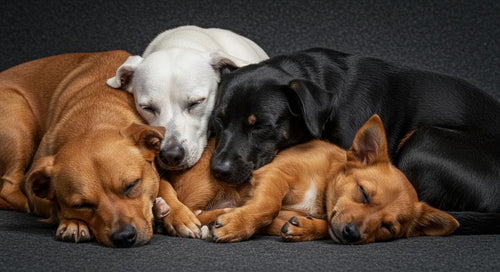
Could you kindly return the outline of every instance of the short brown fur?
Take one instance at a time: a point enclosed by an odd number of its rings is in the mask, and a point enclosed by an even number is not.
[[[257,232],[261,232],[272,235],[281,235],[286,241],[301,241],[325,238],[329,236],[336,242],[361,244],[404,237],[423,235],[447,235],[458,227],[458,223],[452,216],[418,201],[416,192],[404,175],[389,162],[385,132],[379,116],[373,116],[358,132],[351,148],[347,151],[327,142],[316,140],[284,150],[269,164],[254,172],[250,184],[235,187],[214,180],[207,172],[210,156],[213,150],[213,139],[199,163],[189,171],[171,175],[169,179],[176,190],[180,200],[193,210],[205,210],[198,216],[202,224],[215,223],[211,231],[214,240],[220,242],[233,242],[247,239]],[[359,232],[359,239],[345,234],[347,225]],[[368,201],[363,200],[364,193]]]
[[[153,162],[165,129],[146,126],[135,110],[132,95],[107,87],[105,81],[130,54],[121,50],[102,53],[76,53],[44,58],[19,65],[0,73],[0,178],[0,208],[33,213],[59,225],[56,236],[60,240],[78,242],[87,241],[95,236],[99,242],[107,246],[129,246],[146,244],[153,235],[153,203],[159,194],[163,198],[173,197],[170,201],[172,214],[180,214],[173,223],[180,224],[186,221],[197,223],[197,218],[181,211],[186,208],[177,201],[173,189],[161,181]],[[126,226],[130,226],[137,231],[132,242],[113,243],[112,235]],[[172,223],[171,219],[164,224]]]

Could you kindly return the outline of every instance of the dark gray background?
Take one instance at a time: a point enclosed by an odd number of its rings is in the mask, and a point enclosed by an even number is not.
[[[1,0],[0,9],[0,70],[37,58],[69,52],[86,52],[122,49],[140,55],[149,42],[160,32],[176,26],[189,24],[230,29],[255,41],[271,56],[313,47],[327,47],[360,55],[373,56],[421,69],[430,70],[463,78],[500,99],[500,1],[383,1],[321,1],[317,0],[261,1],[194,1],[182,0],[160,1],[39,1]],[[329,240],[303,243],[285,243],[274,237],[258,237],[249,241],[233,244],[214,244],[202,241],[156,235],[148,246],[129,249],[109,249],[93,243],[71,244],[54,241],[55,227],[37,222],[34,217],[14,212],[0,211],[0,266],[2,270],[113,270],[163,270],[167,271],[210,270],[234,271],[263,270],[356,270],[408,270],[423,271],[438,270],[491,271],[500,269],[500,235],[475,236],[423,237],[359,246],[335,245]]]

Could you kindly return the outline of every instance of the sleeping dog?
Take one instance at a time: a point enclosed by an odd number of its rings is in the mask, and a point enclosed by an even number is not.
[[[111,51],[100,53],[80,53],[66,54],[39,59],[18,65],[0,73],[0,178],[0,208],[28,212],[46,218],[50,222],[59,224],[56,234],[57,239],[70,242],[85,242],[95,237],[100,244],[113,247],[126,247],[143,245],[149,242],[153,234],[153,205],[159,196],[168,201],[170,206],[157,209],[157,213],[164,214],[168,212],[175,216],[164,218],[163,223],[167,229],[176,229],[179,235],[194,236],[199,232],[197,218],[178,201],[172,188],[167,182],[161,182],[154,161],[159,149],[165,128],[146,126],[134,108],[133,98],[130,94],[107,87],[105,81],[130,54],[123,51]]]
[[[142,56],[131,56],[117,69],[116,76],[107,80],[108,85],[114,88],[122,88],[133,94],[135,98],[136,109],[149,124],[168,128],[163,141],[158,163],[163,169],[176,170],[189,168],[198,161],[207,143],[207,135],[208,121],[214,105],[215,95],[221,72],[230,69],[261,61],[268,58],[267,54],[256,44],[252,41],[231,31],[214,28],[205,29],[194,26],[183,26],[162,32],[148,46]]]
[[[328,142],[315,140],[289,148],[279,153],[271,163],[255,171],[250,182],[235,186],[220,182],[210,177],[208,169],[210,154],[213,150],[213,140],[198,163],[191,169],[183,173],[174,173],[170,178],[180,200],[193,210],[200,209],[205,210],[198,217],[202,224],[214,223],[210,232],[204,232],[204,238],[212,237],[216,242],[233,242],[247,239],[257,232],[273,235],[281,236],[287,241],[302,241],[320,239],[330,236],[335,242],[345,244],[362,244],[405,237],[425,235],[447,235],[457,228],[458,223],[451,215],[418,201],[417,194],[411,184],[401,172],[391,164],[387,152],[387,142],[382,122],[378,116],[374,114],[356,134],[351,148],[346,151]]]
[[[478,224],[489,229],[475,230],[480,233],[500,231],[498,215],[478,214],[472,212],[500,212],[500,181],[500,103],[482,91],[462,80],[439,74],[400,67],[375,58],[360,57],[326,49],[311,49],[286,56],[278,56],[258,64],[246,66],[224,76],[221,82],[213,115],[216,147],[211,159],[211,170],[217,179],[233,184],[242,184],[249,180],[253,171],[270,162],[279,150],[316,138],[327,140],[344,148],[348,148],[358,128],[371,114],[379,114],[387,131],[388,150],[391,160],[412,182],[422,200],[437,208],[452,211],[472,211],[466,214],[455,214],[464,227],[468,219],[478,222],[493,218],[492,222]]]

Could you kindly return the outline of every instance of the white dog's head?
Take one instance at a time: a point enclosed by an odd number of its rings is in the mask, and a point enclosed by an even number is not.
[[[137,112],[152,126],[165,126],[166,132],[161,148],[159,164],[163,169],[176,170],[189,168],[198,161],[207,143],[207,136],[208,122],[214,105],[217,86],[220,79],[220,70],[225,67],[241,67],[249,63],[219,51],[210,53],[184,48],[173,48],[155,52],[144,58],[137,56],[131,56],[117,69],[116,76],[106,80],[109,86],[126,90],[134,95]]]

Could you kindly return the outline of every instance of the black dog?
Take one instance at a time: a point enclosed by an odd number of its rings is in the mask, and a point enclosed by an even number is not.
[[[212,119],[216,138],[216,148],[211,159],[211,170],[215,177],[228,183],[240,184],[249,180],[252,171],[270,162],[279,150],[315,138],[326,139],[344,148],[348,148],[358,128],[373,114],[380,114],[387,132],[389,151],[393,163],[405,173],[418,192],[420,199],[437,208],[452,211],[500,212],[500,103],[482,91],[462,80],[439,74],[395,66],[375,58],[359,57],[327,49],[311,49],[290,55],[274,57],[259,64],[247,66],[227,74],[222,78]],[[459,220],[466,221],[474,213],[461,213]],[[497,214],[496,220],[491,227],[500,227]]]

